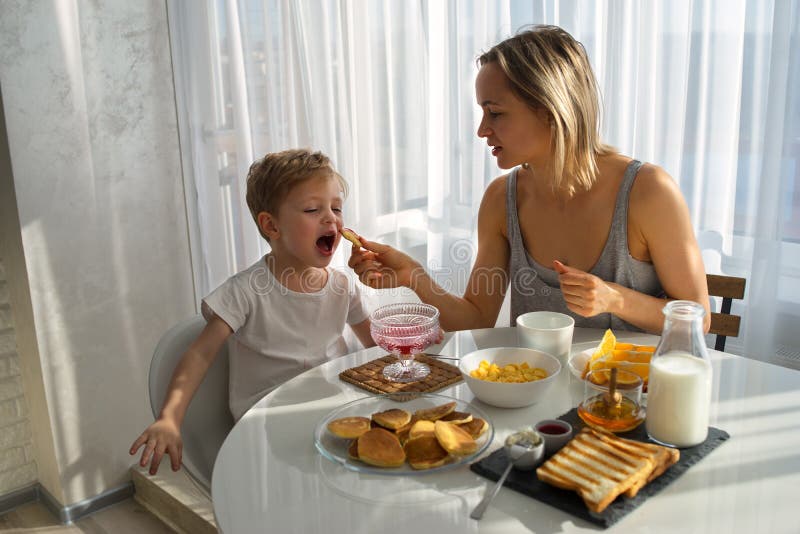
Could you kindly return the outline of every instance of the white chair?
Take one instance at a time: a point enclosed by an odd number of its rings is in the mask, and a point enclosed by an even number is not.
[[[229,363],[227,343],[222,346],[215,361],[191,401],[182,425],[183,450],[182,459],[183,468],[210,494],[212,470],[216,456],[225,438],[233,427],[234,421],[229,409],[228,392]],[[174,325],[163,335],[155,349],[149,372],[149,398],[154,417],[158,416],[166,395],[167,388],[173,372],[182,355],[202,330],[206,323],[202,316],[198,315]],[[162,466],[169,466],[169,457],[162,460]]]

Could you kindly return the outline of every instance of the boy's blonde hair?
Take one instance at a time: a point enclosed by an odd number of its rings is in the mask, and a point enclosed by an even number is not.
[[[546,109],[551,119],[551,142],[553,149],[554,190],[566,190],[571,196],[578,189],[588,190],[593,186],[598,173],[595,157],[617,152],[614,148],[601,142],[600,134],[600,93],[584,47],[567,32],[557,26],[537,25],[519,31],[516,35],[501,42],[479,57],[477,63],[481,66],[495,61],[507,76],[515,93],[533,109]]]
[[[291,189],[300,183],[322,172],[336,178],[342,189],[343,195],[347,196],[348,188],[346,181],[334,169],[326,155],[318,151],[314,152],[307,149],[292,149],[269,154],[251,164],[247,177],[246,201],[252,216],[262,236],[269,241],[262,231],[258,223],[258,215],[262,212],[267,212],[273,215],[277,215],[278,209]]]

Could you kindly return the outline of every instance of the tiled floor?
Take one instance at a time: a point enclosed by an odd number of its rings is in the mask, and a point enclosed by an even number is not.
[[[120,503],[107,507],[77,521],[73,525],[64,526],[41,503],[33,503],[21,506],[0,517],[0,532],[24,534],[78,534],[82,533],[91,534],[169,534],[174,532],[153,515],[131,498]]]

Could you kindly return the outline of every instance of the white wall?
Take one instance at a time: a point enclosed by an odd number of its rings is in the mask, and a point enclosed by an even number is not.
[[[15,329],[10,304],[10,296],[2,257],[0,257],[0,495],[29,485],[37,480],[35,457],[31,436],[31,429],[27,404],[24,394],[24,390],[16,344]]]
[[[28,415],[8,413],[3,419],[4,423],[20,425],[22,421],[11,422],[17,415],[26,420],[33,455],[31,459],[38,469],[29,469],[28,475],[21,477],[13,475],[3,485],[2,494],[27,486],[38,479],[58,500],[63,500],[59,472],[56,462],[54,444],[41,369],[32,308],[15,192],[2,95],[2,86],[0,86],[0,256],[3,262],[6,294],[9,314],[14,333],[14,352],[20,380],[15,386],[21,385],[25,404],[29,407]],[[25,467],[18,463],[10,469]]]
[[[8,271],[9,284],[22,284],[27,273],[32,322],[16,322],[17,330],[32,333],[35,347],[19,347],[22,368],[41,373],[42,393],[27,391],[34,414],[33,433],[41,482],[65,506],[125,483],[132,460],[126,449],[150,419],[146,391],[147,369],[154,345],[167,326],[195,312],[183,194],[165,1],[3,0],[0,4],[0,76],[18,212],[22,251],[12,250],[6,264],[23,264],[25,273]],[[33,410],[40,402],[46,409]]]

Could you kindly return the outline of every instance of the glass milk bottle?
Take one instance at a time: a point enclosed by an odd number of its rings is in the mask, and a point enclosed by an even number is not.
[[[664,307],[665,321],[661,339],[651,360],[647,398],[646,430],[650,438],[662,444],[678,447],[690,447],[702,443],[707,438],[712,388],[712,370],[703,335],[703,318],[706,312],[700,304],[689,301],[671,301]]]

